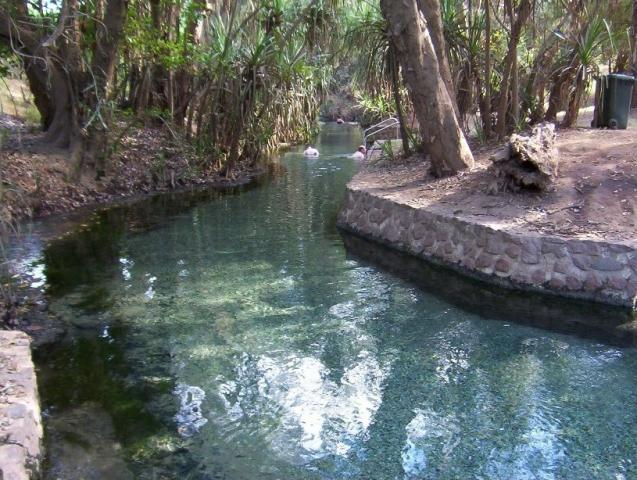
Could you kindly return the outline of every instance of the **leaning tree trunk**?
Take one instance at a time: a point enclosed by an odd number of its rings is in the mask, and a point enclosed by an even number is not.
[[[10,0],[6,9],[0,10],[0,41],[16,52],[22,62],[36,106],[40,114],[43,128],[45,132],[44,140],[55,146],[65,148],[70,145],[74,125],[73,98],[76,91],[71,76],[78,68],[78,56],[71,46],[75,36],[76,1],[64,1],[55,31],[42,33],[34,27],[35,23],[29,18],[27,5],[20,0]],[[60,41],[63,36],[66,42]]]
[[[381,10],[388,23],[390,34],[402,66],[402,70],[419,123],[424,145],[431,157],[432,172],[439,176],[451,174],[473,166],[474,160],[463,133],[460,128],[449,93],[442,79],[438,61],[426,22],[419,13],[415,0],[381,0]]]
[[[446,86],[456,115],[459,119],[459,110],[456,96],[456,92],[447,53],[447,50],[442,21],[441,10],[439,0],[417,0],[418,7],[424,16],[438,61],[441,75]]]

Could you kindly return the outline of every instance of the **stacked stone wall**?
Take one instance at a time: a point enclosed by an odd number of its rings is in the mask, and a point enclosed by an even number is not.
[[[35,371],[31,356],[30,339],[25,333],[18,331],[0,331],[0,478],[4,480],[25,480],[38,477],[40,472],[42,429]]]
[[[615,242],[562,238],[534,233],[511,232],[494,224],[480,223],[407,205],[364,190],[349,187],[337,222],[341,228],[436,263],[451,267],[464,273],[499,285],[540,291],[627,307],[634,309],[637,295],[637,242]]]

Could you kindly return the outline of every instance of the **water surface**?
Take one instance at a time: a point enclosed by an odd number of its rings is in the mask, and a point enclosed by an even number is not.
[[[526,479],[637,478],[637,351],[589,339],[518,324],[520,311],[490,316],[488,303],[478,312],[431,290],[420,287],[347,253],[334,224],[345,186],[357,166],[341,155],[355,151],[361,134],[350,126],[326,125],[317,145],[322,155],[317,159],[303,159],[298,148],[282,157],[283,172],[254,187],[229,192],[153,198],[134,205],[101,211],[75,233],[52,243],[33,267],[52,299],[51,310],[70,326],[68,333],[60,342],[39,348],[36,358],[50,449],[48,477],[79,478],[78,470],[91,478],[292,479]]]

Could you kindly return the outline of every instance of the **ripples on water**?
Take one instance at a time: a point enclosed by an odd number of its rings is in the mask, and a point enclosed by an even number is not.
[[[284,156],[285,173],[256,188],[202,200],[155,199],[132,207],[100,213],[85,230],[52,244],[32,266],[34,282],[47,281],[53,310],[72,326],[65,340],[37,352],[43,402],[49,419],[96,404],[109,413],[128,465],[136,478],[318,479],[543,478],[636,478],[636,351],[520,325],[513,318],[503,321],[470,312],[347,254],[334,227],[344,185],[356,168],[352,161],[335,155],[353,153],[360,140],[356,131],[339,126],[326,128],[319,143],[321,158],[308,160],[293,152]],[[114,478],[105,466],[91,478]],[[74,463],[73,455],[52,461]]]

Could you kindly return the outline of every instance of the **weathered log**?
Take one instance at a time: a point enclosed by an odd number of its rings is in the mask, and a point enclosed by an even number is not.
[[[492,164],[490,168],[496,178],[489,188],[491,192],[506,190],[517,192],[521,190],[544,191],[548,190],[557,176],[558,170],[558,161],[557,150],[555,146],[555,125],[551,123],[541,123],[534,127],[529,136],[515,134],[511,136],[507,145],[491,157]]]

